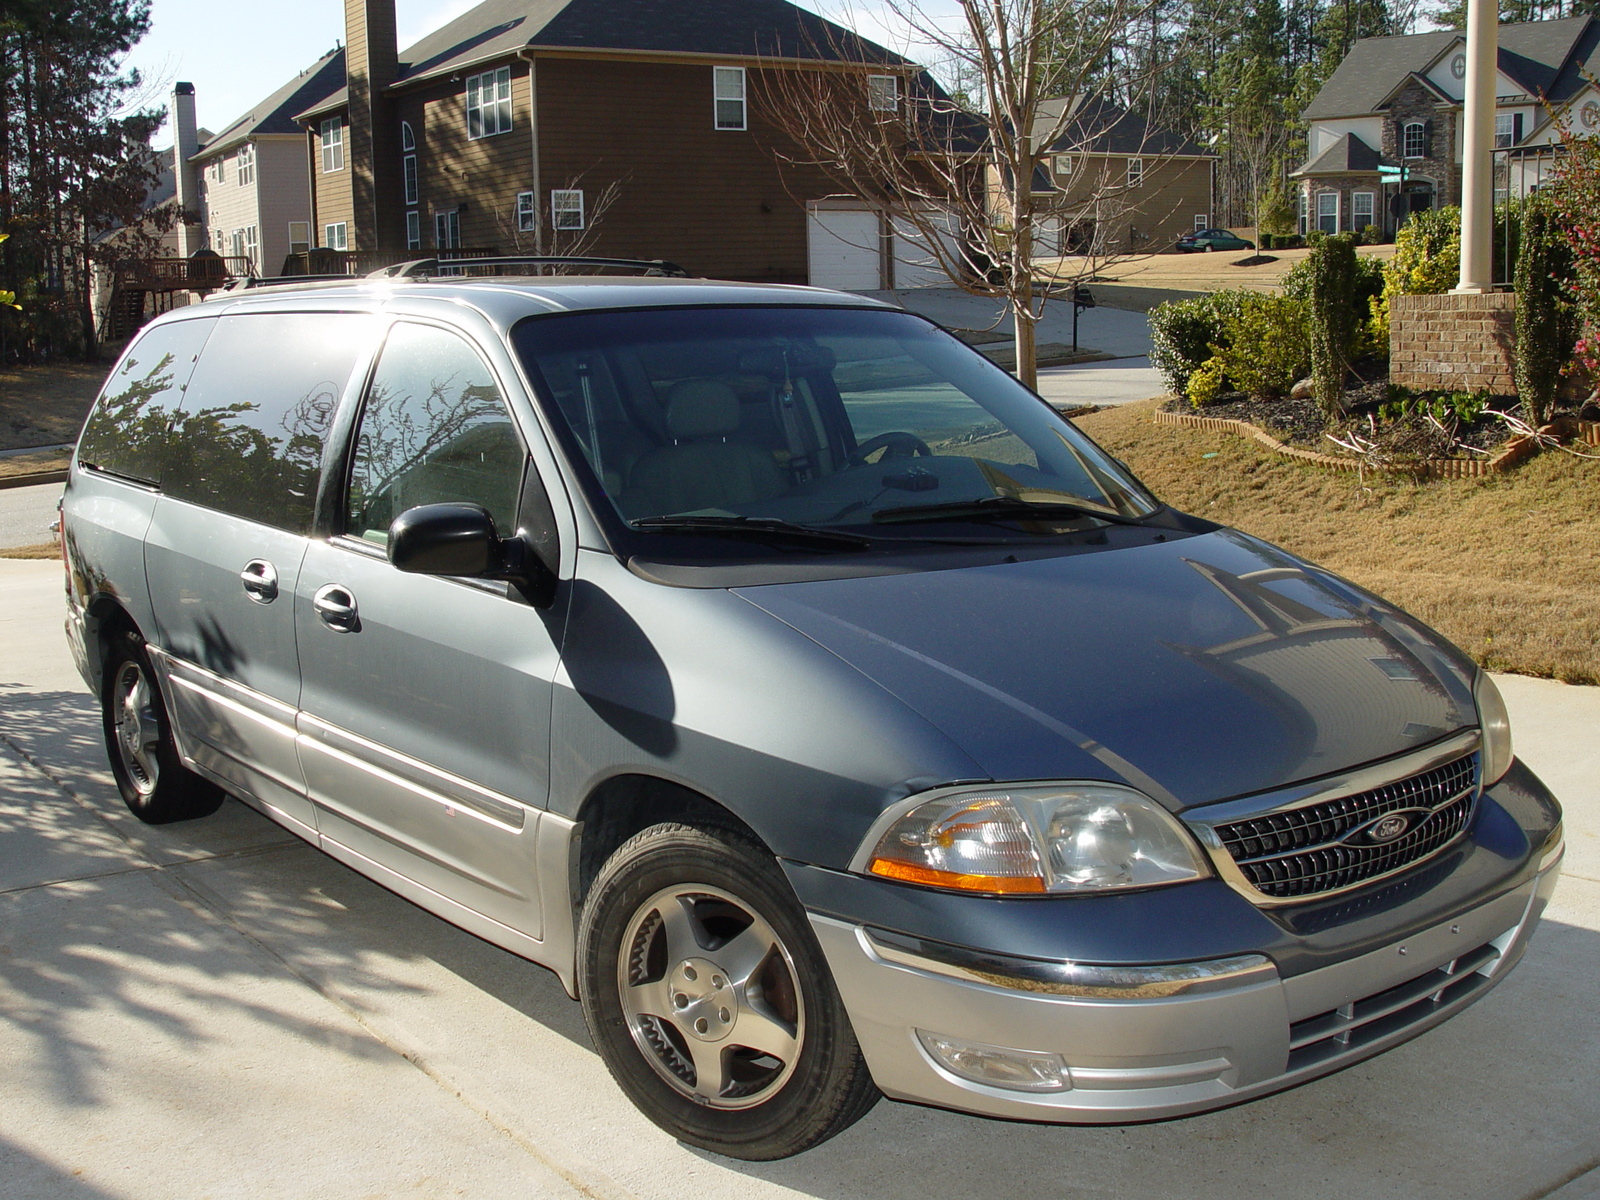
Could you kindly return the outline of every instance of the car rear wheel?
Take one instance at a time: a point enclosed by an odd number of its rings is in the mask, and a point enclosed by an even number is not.
[[[143,823],[160,824],[210,815],[220,807],[226,795],[217,787],[187,769],[181,761],[171,731],[171,723],[142,638],[129,630],[116,635],[107,654],[102,689],[103,730],[112,773],[126,805]]]
[[[740,833],[665,823],[645,830],[619,848],[599,874],[584,905],[578,941],[585,1018],[602,1057],[624,1092],[651,1120],[686,1143],[736,1158],[767,1161],[798,1153],[840,1132],[867,1112],[878,1097],[819,948],[785,878],[768,852]]]

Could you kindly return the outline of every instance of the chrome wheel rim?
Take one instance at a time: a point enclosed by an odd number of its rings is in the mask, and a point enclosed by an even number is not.
[[[129,784],[141,799],[148,799],[158,785],[160,733],[156,715],[154,692],[148,679],[138,663],[126,661],[118,671],[113,685],[112,704],[115,744]]]
[[[804,1005],[792,956],[769,924],[744,901],[718,888],[681,884],[656,893],[636,910],[625,930],[618,965],[618,984],[623,1012],[633,1041],[650,1066],[681,1095],[713,1109],[743,1109],[770,1099],[791,1077],[806,1037]]]

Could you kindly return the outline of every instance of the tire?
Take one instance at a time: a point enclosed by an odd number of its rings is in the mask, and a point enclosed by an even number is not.
[[[1215,252],[1216,248],[1214,244],[1207,242],[1203,248],[1205,252],[1210,253]]]
[[[600,871],[584,904],[579,933],[580,984],[586,1021],[600,1054],[622,1090],[654,1123],[691,1145],[735,1158],[762,1161],[788,1157],[830,1138],[863,1116],[879,1098],[822,955],[802,911],[771,854],[741,833],[673,824],[650,827],[621,846]]]
[[[226,793],[184,767],[173,739],[170,720],[142,638],[129,630],[117,634],[108,649],[102,687],[103,727],[110,767],[125,804],[136,817],[148,824],[162,824],[211,815],[222,805]]]

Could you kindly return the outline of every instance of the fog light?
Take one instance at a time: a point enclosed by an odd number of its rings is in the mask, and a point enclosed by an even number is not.
[[[957,1076],[978,1083],[1013,1090],[1033,1092],[1061,1091],[1071,1086],[1069,1071],[1063,1060],[1056,1054],[1004,1048],[931,1033],[919,1029],[915,1032],[924,1049],[937,1063]]]

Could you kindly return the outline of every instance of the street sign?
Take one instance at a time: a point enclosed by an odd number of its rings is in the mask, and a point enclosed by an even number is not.
[[[1403,180],[1406,174],[1406,167],[1397,167],[1379,166],[1378,173],[1380,180],[1387,182],[1395,182]]]

